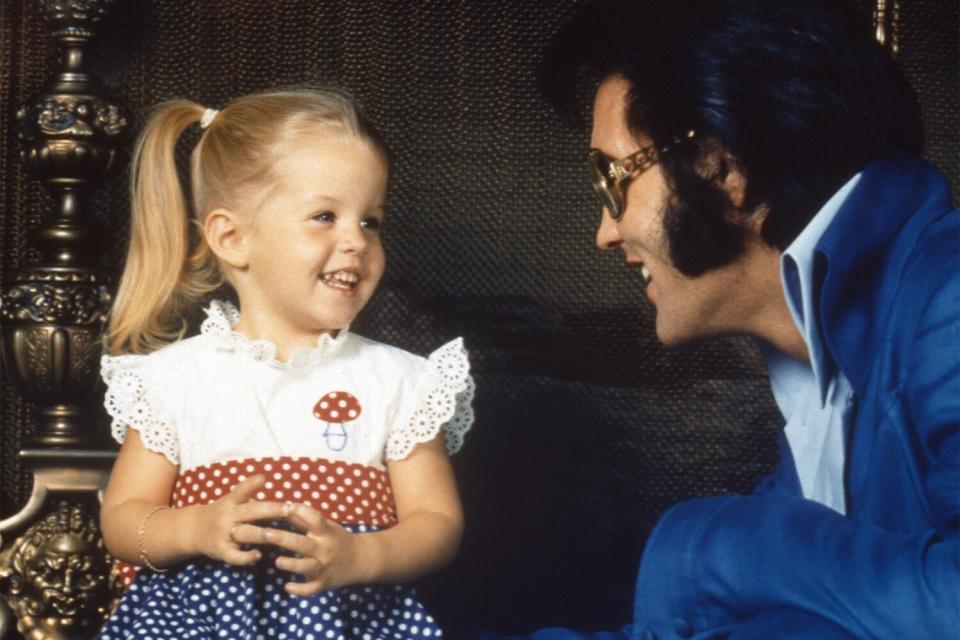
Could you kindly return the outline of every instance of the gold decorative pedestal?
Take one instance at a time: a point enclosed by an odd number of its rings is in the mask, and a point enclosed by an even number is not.
[[[61,69],[46,88],[16,113],[20,128],[20,159],[26,170],[48,188],[56,204],[32,237],[41,259],[19,269],[3,286],[1,300],[3,362],[20,391],[36,406],[37,425],[19,457],[33,476],[33,490],[24,508],[0,523],[0,636],[4,640],[23,636],[34,640],[92,638],[116,601],[118,586],[98,529],[99,500],[115,455],[98,429],[99,365],[102,328],[112,299],[104,277],[95,266],[97,235],[88,222],[88,194],[116,168],[128,125],[121,108],[103,96],[104,90],[84,66],[85,51],[113,0],[39,0],[47,25],[58,44]]]

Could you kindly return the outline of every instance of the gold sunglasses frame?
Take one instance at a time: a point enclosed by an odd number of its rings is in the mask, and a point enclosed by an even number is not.
[[[666,145],[658,150],[654,145],[646,146],[618,160],[608,161],[602,152],[594,148],[588,152],[588,162],[591,169],[593,187],[599,198],[603,207],[607,209],[613,221],[618,221],[623,215],[625,209],[623,184],[656,164],[659,160],[660,155],[664,154],[681,142],[693,138],[696,134],[694,130],[689,130],[681,137],[675,137],[671,144]]]

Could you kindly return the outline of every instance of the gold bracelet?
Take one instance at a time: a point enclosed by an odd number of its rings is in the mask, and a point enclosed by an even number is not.
[[[164,573],[168,569],[162,569],[153,565],[148,556],[144,544],[144,537],[147,525],[151,517],[159,511],[170,508],[167,506],[157,506],[148,512],[144,517],[140,525],[137,536],[137,542],[139,557],[141,561],[141,565],[146,567],[152,571],[158,573]]]

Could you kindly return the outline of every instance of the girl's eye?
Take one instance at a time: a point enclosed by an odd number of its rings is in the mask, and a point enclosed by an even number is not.
[[[382,221],[378,218],[374,217],[364,218],[361,222],[361,227],[367,230],[376,231],[380,230],[382,225]]]
[[[325,222],[330,223],[334,222],[336,217],[334,213],[329,211],[324,211],[316,213],[313,217],[313,219],[321,222]]]

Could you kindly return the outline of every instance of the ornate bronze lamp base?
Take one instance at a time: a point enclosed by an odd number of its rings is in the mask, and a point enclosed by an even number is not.
[[[36,407],[37,425],[19,458],[33,475],[33,490],[22,510],[0,523],[0,639],[23,636],[34,640],[88,638],[96,633],[118,597],[119,585],[98,530],[99,501],[115,454],[98,431],[99,363],[102,327],[112,299],[104,278],[95,267],[95,236],[87,220],[87,195],[115,168],[128,123],[120,107],[103,97],[100,85],[84,68],[85,50],[113,0],[39,0],[48,26],[60,49],[61,68],[50,84],[17,113],[20,127],[20,162],[51,191],[56,205],[33,235],[41,259],[18,270],[2,291],[3,360],[17,387]]]

